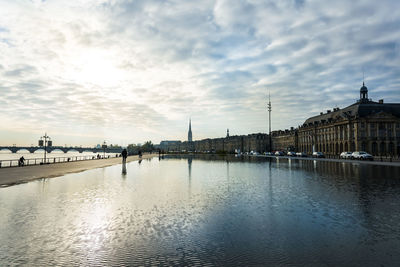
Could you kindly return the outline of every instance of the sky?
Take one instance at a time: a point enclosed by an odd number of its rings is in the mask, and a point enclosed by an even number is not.
[[[358,99],[363,77],[373,100],[383,99],[387,102],[400,103],[400,0],[367,1],[247,0],[205,0],[201,1],[169,0],[82,0],[12,1],[0,0],[0,103],[2,111],[0,118],[0,145],[36,145],[39,138],[46,132],[52,138],[54,145],[74,145],[93,146],[105,141],[109,144],[143,143],[148,140],[158,143],[162,140],[187,140],[188,122],[191,117],[194,140],[226,136],[227,127],[232,135],[268,132],[267,101],[270,93],[272,105],[272,130],[285,129],[299,126],[308,118],[328,109],[350,105]]]

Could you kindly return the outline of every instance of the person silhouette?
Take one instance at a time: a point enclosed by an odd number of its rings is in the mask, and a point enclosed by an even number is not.
[[[23,156],[21,156],[19,160],[19,164],[17,165],[21,166],[24,166],[24,162],[25,160]]]
[[[122,158],[124,164],[125,163],[126,163],[127,156],[128,154],[126,149],[123,149],[122,154],[121,152],[122,156],[123,160]]]

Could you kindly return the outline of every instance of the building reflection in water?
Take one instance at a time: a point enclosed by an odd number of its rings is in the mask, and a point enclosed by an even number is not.
[[[188,189],[189,197],[191,197],[192,178],[192,162],[193,158],[190,154],[188,158],[187,157],[188,165]]]
[[[385,207],[382,203],[392,202],[396,201],[395,197],[392,192],[400,187],[400,168],[388,166],[378,166],[365,163],[359,163],[351,161],[345,162],[335,162],[293,158],[289,159],[273,157],[264,158],[260,157],[220,157],[216,155],[192,155],[188,157],[173,155],[165,158],[183,158],[188,160],[188,170],[189,188],[191,187],[192,171],[192,159],[209,161],[207,160],[225,161],[226,165],[226,177],[229,181],[232,164],[232,162],[264,162],[268,164],[268,189],[267,193],[272,213],[275,206],[280,203],[274,203],[279,196],[274,191],[277,187],[274,181],[274,170],[285,169],[289,170],[288,175],[292,177],[294,182],[300,182],[299,186],[304,186],[309,189],[307,197],[319,203],[323,203],[331,207],[339,207],[343,209],[343,213],[350,213],[355,212],[362,215],[362,220],[355,220],[354,223],[359,223],[363,225],[364,229],[377,231],[375,226],[383,220],[376,215],[386,216],[384,211],[394,207]],[[321,196],[321,186],[330,193]],[[303,179],[297,178],[297,175],[305,175],[308,179]],[[336,212],[328,209],[327,214]],[[227,185],[229,188],[232,184],[228,181]],[[278,179],[275,182],[280,184],[281,180]],[[350,207],[348,203],[354,203]],[[348,222],[353,221],[350,217]]]

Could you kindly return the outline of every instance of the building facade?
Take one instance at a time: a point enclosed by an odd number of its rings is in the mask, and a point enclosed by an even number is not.
[[[254,152],[263,153],[269,150],[269,142],[268,135],[263,133],[257,133],[253,134],[234,136],[228,136],[224,138],[215,138],[211,139],[209,138],[190,142],[188,141],[183,142],[177,141],[162,141],[159,146],[159,148],[165,151],[176,152],[188,151],[192,151],[210,153],[234,153],[239,151],[242,152]]]
[[[298,131],[292,127],[289,131],[288,129],[284,130],[285,131],[281,130],[271,132],[272,142],[272,150],[275,151],[298,151]]]
[[[343,109],[337,108],[329,110],[325,113],[321,112],[320,115],[309,118],[298,129],[298,146],[297,150],[311,153],[314,151],[319,151],[329,155],[338,155],[344,151],[365,151],[375,156],[391,156],[400,155],[400,104],[386,103],[382,100],[375,102],[368,98],[368,90],[364,83],[360,90],[360,99],[355,103]]]

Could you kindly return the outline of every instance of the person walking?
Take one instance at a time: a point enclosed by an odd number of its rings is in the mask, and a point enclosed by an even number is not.
[[[123,149],[122,153],[120,154],[122,154],[123,162],[124,163],[126,163],[127,156],[128,154],[126,149]]]
[[[19,160],[19,164],[17,165],[21,166],[24,166],[24,162],[25,160],[23,156],[21,156]]]

